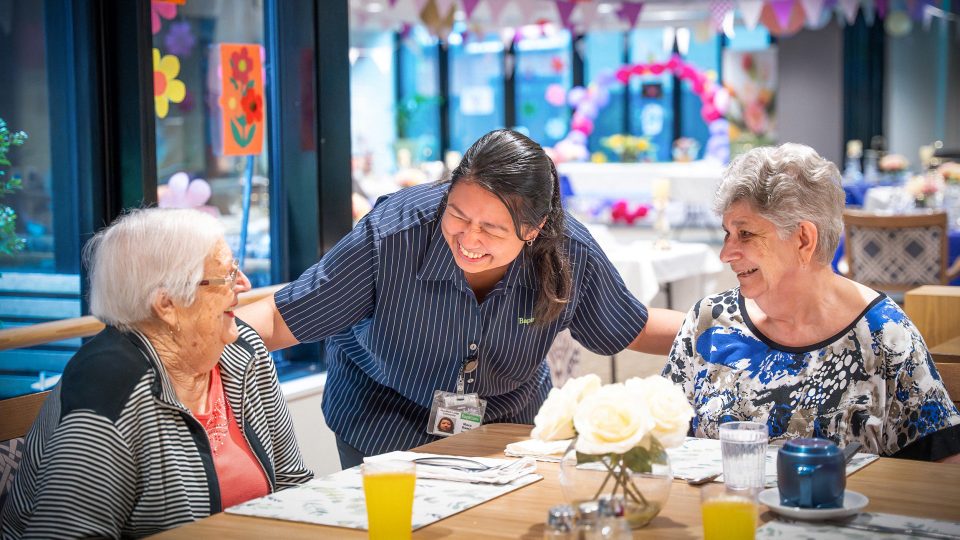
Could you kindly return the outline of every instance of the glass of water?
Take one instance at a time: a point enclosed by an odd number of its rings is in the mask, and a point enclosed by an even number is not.
[[[734,489],[753,489],[758,490],[764,487],[765,473],[765,460],[768,443],[768,428],[764,423],[745,421],[723,423],[719,427],[722,456],[724,481],[727,487]]]

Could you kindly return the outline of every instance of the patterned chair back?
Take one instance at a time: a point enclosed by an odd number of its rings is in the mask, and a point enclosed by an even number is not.
[[[0,400],[0,508],[1,508],[12,483],[22,457],[25,436],[33,424],[47,396],[51,392],[47,391],[8,399]]]
[[[875,289],[894,292],[904,292],[920,285],[935,284],[946,284],[948,249],[946,212],[940,211],[900,215],[889,215],[845,209],[843,216],[845,228],[845,251],[849,272],[847,277]]]

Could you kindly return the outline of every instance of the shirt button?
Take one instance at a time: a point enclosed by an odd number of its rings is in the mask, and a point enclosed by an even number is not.
[[[477,345],[476,343],[472,343],[469,345],[469,349],[472,351],[476,351],[477,349]]]

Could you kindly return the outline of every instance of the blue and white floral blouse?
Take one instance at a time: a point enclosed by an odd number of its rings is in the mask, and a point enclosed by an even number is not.
[[[738,287],[702,300],[688,313],[662,374],[681,386],[696,411],[690,428],[693,436],[718,438],[718,424],[736,420],[753,420],[768,424],[770,440],[806,437],[828,438],[841,445],[858,440],[867,452],[883,455],[933,460],[960,453],[960,414],[945,390],[921,335],[902,310],[882,293],[845,329],[823,342],[804,347],[787,347],[765,337],[750,320]]]

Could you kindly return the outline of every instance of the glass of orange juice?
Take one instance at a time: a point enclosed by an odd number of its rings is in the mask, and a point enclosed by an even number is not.
[[[701,504],[704,534],[705,540],[754,540],[757,526],[758,510],[754,489],[732,489],[722,484],[711,484],[703,487],[701,491]]]
[[[416,474],[415,463],[400,461],[382,461],[378,462],[364,463],[361,467],[367,512],[369,537],[372,540],[399,539],[410,539],[412,532],[412,511]]]

